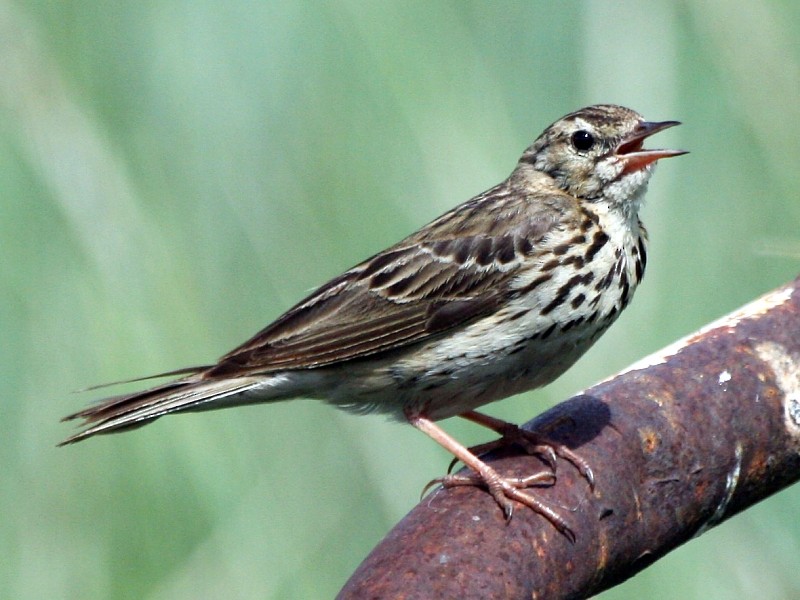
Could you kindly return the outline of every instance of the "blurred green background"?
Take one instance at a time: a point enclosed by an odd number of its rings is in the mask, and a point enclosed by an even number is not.
[[[494,404],[488,412],[518,422],[794,277],[800,261],[800,137],[795,129],[800,121],[800,4],[792,2],[429,2],[280,2],[0,0],[0,323],[3,333],[0,507],[0,596],[11,598],[323,598],[333,596],[372,547],[416,502],[423,485],[445,469],[449,458],[415,430],[374,416],[358,418],[310,400],[170,418],[135,432],[55,449],[73,429],[57,420],[97,396],[69,394],[79,387],[210,361],[251,335],[317,285],[508,175],[522,150],[553,120],[585,104],[625,103],[655,120],[680,119],[685,125],[659,136],[659,145],[690,149],[691,155],[663,163],[653,181],[643,216],[652,236],[648,274],[630,310],[577,366],[549,388]],[[787,598],[800,596],[800,487],[783,492],[677,551],[603,598]],[[445,422],[449,431],[470,444],[487,436],[466,423]]]

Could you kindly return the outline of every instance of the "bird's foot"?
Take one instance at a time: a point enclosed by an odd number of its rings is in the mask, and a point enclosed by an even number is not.
[[[524,477],[504,477],[481,460],[478,465],[471,465],[473,469],[477,466],[477,470],[471,472],[455,474],[450,474],[434,479],[426,485],[423,494],[433,485],[440,484],[445,488],[464,486],[474,486],[487,489],[502,510],[506,520],[510,522],[514,511],[514,501],[521,503],[547,519],[557,530],[574,543],[575,536],[564,518],[552,508],[525,489],[534,486],[547,486],[555,484],[555,474],[551,471],[545,471]]]
[[[556,475],[552,469],[524,477],[502,477],[492,468],[459,443],[429,419],[420,416],[408,415],[409,423],[425,433],[449,451],[470,469],[472,473],[449,474],[431,481],[423,490],[423,495],[432,485],[439,484],[446,488],[466,485],[481,487],[487,489],[500,507],[507,521],[512,518],[514,507],[513,501],[523,504],[544,517],[560,532],[572,542],[576,541],[575,536],[564,518],[525,489],[537,485],[554,485]]]
[[[539,457],[550,466],[554,475],[556,471],[556,457],[560,457],[572,464],[587,481],[593,491],[595,482],[592,469],[586,460],[565,445],[551,440],[541,434],[526,430],[515,424],[491,417],[474,411],[470,411],[459,416],[490,429],[501,435],[499,439],[468,448],[470,453],[477,456],[513,445],[520,447],[527,453]],[[455,459],[450,463],[448,474],[459,460]],[[558,420],[550,427],[553,428],[561,424]]]

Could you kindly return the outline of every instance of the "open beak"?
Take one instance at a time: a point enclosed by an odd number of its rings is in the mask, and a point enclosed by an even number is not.
[[[614,152],[625,164],[624,172],[629,173],[640,170],[662,158],[679,156],[689,152],[684,150],[677,150],[659,149],[647,150],[643,149],[644,140],[650,136],[665,129],[682,124],[677,121],[651,122],[643,121],[636,128],[633,133],[621,141]]]

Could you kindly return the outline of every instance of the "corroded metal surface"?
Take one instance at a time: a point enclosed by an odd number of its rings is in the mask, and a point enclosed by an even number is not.
[[[559,405],[528,425],[577,450],[593,467],[597,482],[593,493],[572,466],[560,460],[557,484],[536,493],[565,516],[577,538],[573,545],[540,516],[521,507],[507,524],[490,495],[473,488],[438,490],[427,497],[389,533],[360,566],[339,595],[343,598],[578,598],[595,594],[635,574],[675,547],[800,478],[800,278],[612,378]],[[509,453],[490,461],[501,473],[527,474],[545,467],[534,457]]]

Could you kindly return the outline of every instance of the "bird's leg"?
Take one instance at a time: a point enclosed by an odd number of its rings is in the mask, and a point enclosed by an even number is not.
[[[478,455],[514,444],[520,446],[529,454],[539,456],[550,465],[554,474],[556,469],[556,455],[573,464],[587,481],[592,489],[594,488],[594,477],[592,469],[586,460],[566,446],[548,439],[540,434],[524,429],[515,424],[511,423],[474,411],[468,411],[459,416],[474,423],[488,428],[501,435],[499,439],[472,447],[468,449],[471,454]],[[552,427],[558,426],[561,421],[556,421]],[[450,469],[455,464],[451,462]]]
[[[486,487],[503,511],[506,520],[510,520],[513,513],[513,500],[525,505],[544,517],[560,532],[574,543],[575,536],[561,515],[531,494],[522,489],[538,484],[552,484],[554,480],[553,473],[547,471],[522,478],[503,477],[429,419],[418,416],[408,416],[409,423],[427,435],[452,454],[472,471],[475,475],[448,474],[429,483],[425,490],[431,485],[439,483],[444,487],[453,487],[463,485]]]

